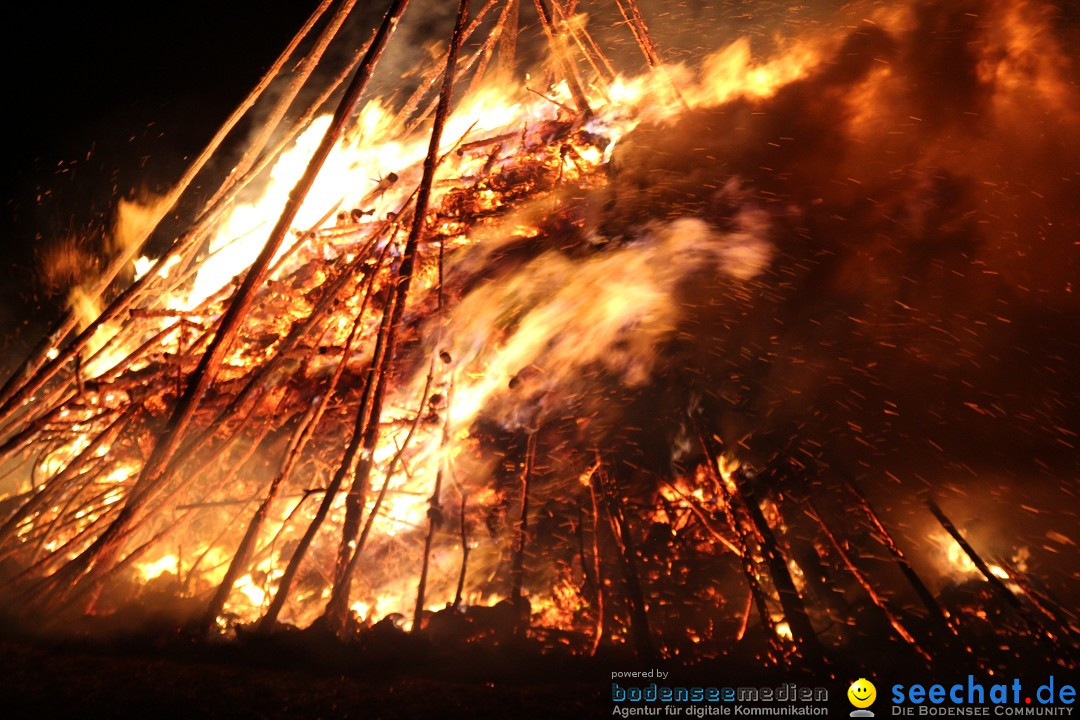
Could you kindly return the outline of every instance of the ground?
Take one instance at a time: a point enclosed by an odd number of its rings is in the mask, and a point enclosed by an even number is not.
[[[606,716],[600,696],[606,688],[604,682],[545,678],[535,682],[521,681],[443,680],[426,671],[408,679],[398,673],[375,677],[343,668],[309,667],[279,658],[262,660],[249,653],[238,654],[230,651],[156,654],[129,649],[107,651],[91,647],[48,647],[24,641],[0,642],[0,717],[72,718],[355,718],[376,719],[447,718],[562,718]],[[453,675],[461,668],[448,668]]]

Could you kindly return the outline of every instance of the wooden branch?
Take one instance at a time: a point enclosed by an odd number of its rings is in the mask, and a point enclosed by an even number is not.
[[[586,117],[590,117],[593,113],[578,79],[576,70],[566,51],[561,32],[554,27],[552,17],[544,4],[544,0],[534,0],[540,18],[541,24],[546,35],[560,71],[566,81],[579,113]]]
[[[395,115],[394,127],[406,127],[406,132],[411,131],[420,122],[430,114],[430,108],[418,118],[414,118],[412,123],[407,122],[416,111],[422,101],[435,86],[436,82],[443,73],[445,65],[445,57],[439,57],[444,62],[433,62],[424,73],[416,89],[403,105],[400,111]],[[466,44],[480,27],[483,19],[489,11],[505,0],[489,0],[486,4],[477,14],[466,30],[461,43]],[[473,61],[480,54],[473,54]],[[467,67],[471,67],[471,63],[467,63]]]
[[[530,489],[534,468],[536,449],[536,432],[529,433],[525,454],[524,465],[521,475],[521,494],[518,521],[516,525],[511,572],[511,587],[510,600],[519,617],[518,630],[521,625],[520,620],[523,608],[524,559],[527,546],[528,532],[529,501]]]
[[[741,558],[743,556],[744,550],[738,546],[714,528],[697,501],[693,496],[682,492],[672,483],[665,483],[665,485],[687,502],[692,514],[697,517],[702,526],[711,537],[722,545],[730,552]]]
[[[241,571],[245,566],[249,555],[266,516],[280,488],[288,481],[301,455],[314,433],[325,410],[339,383],[364,317],[376,275],[385,258],[389,243],[380,255],[375,269],[369,277],[363,301],[346,342],[341,357],[330,380],[322,393],[310,407],[309,412],[295,430],[281,467],[271,484],[262,504],[251,519],[245,535],[232,560],[229,568],[209,606],[200,629],[204,633],[208,633],[215,623]]]
[[[1001,596],[1009,604],[1017,610],[1024,611],[1024,606],[1008,587],[992,572],[983,560],[932,498],[927,498],[925,502],[928,508],[942,526],[957,543],[979,571],[990,584]]]
[[[616,4],[635,39],[649,67],[654,68],[660,64],[660,60],[636,3],[631,0],[616,0]]]
[[[280,92],[272,109],[264,121],[230,175],[229,179],[243,177],[257,161],[258,155],[277,131],[289,108],[320,62],[327,49],[356,5],[357,0],[341,0],[341,4],[324,27],[308,52],[295,71],[290,81]],[[225,195],[231,192],[233,184],[228,178],[207,204],[212,206]]]
[[[370,511],[366,522],[339,579],[337,579],[331,591],[331,596],[323,615],[323,619],[332,631],[339,633],[345,631],[351,582],[364,547],[388,491],[391,480],[396,473],[399,464],[403,464],[403,457],[423,417],[434,375],[432,367],[428,375],[413,416],[413,420],[402,443],[388,464],[383,483]]]
[[[429,566],[430,554],[435,535],[444,520],[441,498],[445,465],[448,461],[447,452],[450,434],[450,405],[453,388],[452,383],[447,396],[447,405],[444,411],[444,420],[440,442],[439,465],[432,494],[429,500],[428,518],[429,522],[422,555],[420,575],[417,588],[417,596],[414,612],[412,631],[417,633],[422,624]],[[435,356],[431,361],[424,397],[421,401],[426,401],[426,394],[435,373]],[[416,425],[414,424],[410,436]],[[416,414],[419,419],[420,412]]]
[[[364,504],[379,437],[379,423],[396,347],[397,338],[413,277],[419,241],[425,229],[435,173],[442,159],[439,154],[445,124],[449,116],[459,54],[468,14],[469,0],[460,0],[454,30],[451,37],[441,91],[414,208],[411,226],[384,319],[389,318],[389,323],[381,328],[366,390],[364,407],[357,417],[357,423],[350,446],[352,452],[338,471],[354,476],[351,488],[346,500],[346,512],[335,570],[335,586],[342,585],[345,580],[348,555],[359,531],[360,517]],[[358,435],[362,435],[363,452],[356,463],[356,446]]]
[[[134,419],[142,411],[142,407],[136,404],[132,404],[91,440],[83,450],[61,471],[45,484],[0,527],[0,546],[7,545],[20,523],[39,508],[49,503],[57,492],[62,492],[70,480],[76,477],[86,461],[96,456],[101,449],[111,446],[119,435]]]
[[[605,617],[604,606],[604,591],[599,543],[599,510],[595,485],[591,480],[600,467],[599,458],[590,472],[587,480],[590,499],[592,548],[592,570],[595,592],[596,619],[593,637],[590,649],[590,656],[595,656],[602,641]]]
[[[467,494],[462,492],[459,511],[460,513],[460,539],[462,547],[462,557],[455,594],[452,606],[455,611],[460,611],[463,598],[463,593],[467,575],[468,561],[470,551],[467,527],[466,511],[467,507]]]
[[[914,570],[895,540],[885,527],[866,496],[855,484],[851,478],[844,476],[844,482],[848,490],[855,498],[857,503],[866,515],[879,539],[886,548],[905,577],[929,612],[931,617],[955,635],[957,630],[932,593]]]
[[[199,635],[207,635],[216,623],[240,574],[247,566],[248,561],[265,519],[281,487],[290,476],[307,441],[312,435],[332,390],[328,389],[321,397],[317,397],[309,406],[290,439],[280,468],[271,483],[262,502],[250,520],[242,540],[234,553],[227,571],[211,599],[198,631]],[[340,373],[336,372],[330,386],[335,385]],[[344,356],[338,367],[345,365]]]
[[[593,482],[597,483],[604,501],[621,562],[624,582],[630,607],[630,627],[638,659],[644,662],[653,662],[659,657],[653,641],[647,613],[647,609],[635,558],[636,551],[628,521],[625,515],[621,493],[617,480],[601,469],[593,477]]]
[[[213,379],[243,319],[253,302],[255,290],[261,285],[265,272],[290,228],[302,204],[362,95],[385,46],[409,0],[395,0],[377,32],[369,50],[340,103],[332,121],[301,178],[296,184],[276,225],[259,255],[251,266],[219,324],[213,340],[201,359],[151,455],[144,466],[137,484],[154,485],[179,446],[181,438],[192,420],[202,398]],[[55,579],[59,588],[73,585],[93,565],[107,559],[118,550],[118,537],[125,533],[137,507],[126,504],[115,522],[85,551],[69,563]]]
[[[369,414],[363,408],[358,412],[356,425],[344,459],[327,489],[327,494],[306,534],[294,554],[294,560],[305,552],[314,535],[312,528],[317,528],[329,510],[329,504],[347,475],[353,475],[362,435],[365,451],[360,472],[355,472],[354,487],[362,476],[361,485],[366,485],[366,477],[370,470],[378,429],[378,419],[381,414],[382,392],[393,351],[397,321],[403,311],[413,273],[417,245],[426,219],[442,133],[449,110],[456,63],[468,10],[468,0],[461,0],[457,21],[451,41],[440,100],[425,162],[423,176],[418,190],[412,225],[393,292],[384,313],[384,319],[391,318],[383,352],[369,379],[368,388],[375,387]],[[297,570],[300,563],[291,561],[279,583],[279,589],[259,625],[260,632],[269,631],[275,624]],[[345,564],[339,551],[338,573],[344,574]],[[342,545],[353,541],[343,528]],[[396,0],[397,5],[405,5],[409,0]],[[349,522],[349,504],[347,500],[346,523]],[[357,504],[354,498],[352,506],[355,517]],[[358,530],[358,517],[355,521]]]
[[[932,658],[919,644],[912,633],[908,631],[898,614],[891,609],[886,598],[877,592],[867,578],[849,556],[843,546],[825,523],[821,515],[817,510],[812,501],[807,500],[808,508],[807,515],[816,521],[818,525],[847,569],[865,591],[872,601],[882,612],[900,638],[909,644],[926,662],[931,662]]]
[[[469,94],[477,91],[481,86],[492,56],[501,39],[506,32],[509,25],[513,24],[514,28],[513,32],[516,32],[517,14],[517,0],[505,0],[503,10],[480,50],[480,61],[469,87]]]
[[[722,498],[722,509],[732,531],[738,539],[741,561],[740,566],[753,599],[775,662],[780,663],[784,657],[784,652],[758,573],[758,569],[751,553],[752,532],[738,515],[733,495],[718,471],[719,461],[701,430],[695,421],[695,429],[707,466],[709,474],[716,490]]]
[[[551,0],[555,18],[559,25],[569,29],[569,35],[600,81],[609,82],[615,78],[616,74],[610,63],[594,42],[585,27],[577,28],[567,22],[569,13],[562,8],[559,0]]]
[[[800,649],[804,652],[806,660],[815,663],[825,663],[824,650],[810,621],[789,570],[786,560],[760,507],[760,503],[748,478],[742,475],[741,482],[737,482],[737,487],[742,497],[743,503],[762,541],[761,549],[767,563],[792,635]]]

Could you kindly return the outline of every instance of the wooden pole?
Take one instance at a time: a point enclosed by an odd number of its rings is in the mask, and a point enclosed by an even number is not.
[[[661,62],[658,54],[649,34],[643,18],[634,0],[616,0],[616,4],[639,46],[649,68],[656,68]]]
[[[1012,607],[1024,613],[1025,609],[1022,603],[1004,583],[989,568],[980,556],[969,543],[933,499],[927,497],[926,502],[927,507],[943,527],[962,549],[979,571],[990,584]]]
[[[520,18],[520,0],[507,0],[505,12],[506,16],[506,21],[500,38],[498,64],[499,77],[501,82],[513,82],[515,74],[516,52]]]
[[[0,546],[6,545],[22,520],[49,501],[57,491],[61,491],[86,461],[96,456],[104,448],[110,447],[119,435],[138,415],[143,409],[141,405],[132,404],[101,432],[57,475],[44,485],[6,521],[0,529]]]
[[[429,499],[428,520],[428,530],[425,539],[421,563],[421,571],[417,588],[417,595],[414,611],[412,632],[419,632],[422,624],[431,550],[435,536],[444,519],[441,496],[445,467],[449,459],[447,453],[450,434],[450,404],[452,400],[453,384],[448,393],[440,445],[439,465],[432,494]],[[434,358],[429,377],[429,384],[434,372]],[[440,295],[442,285],[440,277]]]
[[[362,424],[367,403],[364,403],[358,410],[352,435],[344,456],[329,484],[314,517],[300,540],[279,582],[278,589],[266,612],[258,624],[258,631],[267,632],[273,629],[290,591],[301,564],[322,523],[325,519],[347,475],[352,472],[360,446]],[[393,309],[388,305],[383,310],[383,326],[388,322]],[[367,383],[369,388],[372,381],[370,373]],[[377,356],[372,362],[377,362]]]
[[[348,357],[348,342],[345,351],[331,380],[321,396],[315,398],[299,422],[289,442],[280,468],[271,483],[262,502],[250,520],[244,535],[232,558],[228,569],[210,602],[198,631],[202,635],[207,634],[217,621],[238,577],[247,564],[266,517],[282,485],[288,480],[308,441],[311,437],[333,392]],[[359,325],[358,317],[349,340]]]
[[[357,0],[341,0],[341,4],[319,34],[310,50],[296,69],[293,77],[277,97],[273,108],[227,180],[209,201],[207,205],[213,205],[230,191],[234,181],[244,177],[255,164],[259,154],[278,130],[281,123],[296,97],[321,61],[327,49],[356,5]]]
[[[599,513],[595,485],[592,481],[592,477],[600,466],[599,460],[592,470],[588,479],[588,487],[590,499],[591,518],[592,556],[592,576],[595,592],[595,601],[596,620],[594,628],[594,634],[589,654],[594,657],[602,641],[605,617],[604,608],[604,595],[602,571],[599,544]]]
[[[931,592],[913,568],[900,548],[882,522],[866,496],[849,477],[844,477],[845,484],[850,493],[855,496],[857,503],[866,515],[881,542],[886,548],[905,577],[929,612],[931,617],[955,634],[956,629]]]
[[[529,436],[526,447],[524,465],[521,477],[521,497],[518,522],[515,533],[515,541],[511,571],[511,589],[510,600],[518,615],[518,621],[517,629],[521,629],[522,614],[523,607],[524,560],[528,542],[528,524],[530,488],[534,469],[536,446],[536,433],[532,432]]]
[[[599,49],[585,27],[576,28],[567,21],[568,12],[563,9],[559,0],[552,0],[552,10],[559,25],[568,29],[568,33],[586,61],[601,81],[610,82],[617,75],[606,57]]]
[[[457,62],[469,11],[469,0],[460,0],[455,27],[451,38],[443,80],[420,185],[418,189],[412,222],[391,296],[389,325],[380,333],[385,343],[382,354],[373,364],[373,376],[368,384],[374,388],[363,431],[363,451],[356,466],[352,486],[346,501],[346,516],[343,525],[334,585],[343,587],[341,591],[347,593],[348,589],[345,573],[346,562],[359,529],[360,519],[380,432],[379,424],[387,385],[391,374],[398,333],[412,282],[419,242],[425,230],[435,174],[441,159],[439,152],[445,125],[450,113],[450,106],[455,82]]]
[[[377,426],[378,418],[374,411],[377,403],[381,415],[381,399],[385,388],[387,371],[385,367],[391,330],[394,325],[398,298],[392,291],[388,303],[384,306],[371,363],[365,375],[362,401],[355,418],[352,434],[344,456],[331,482],[334,494],[351,478],[352,483],[345,500],[346,510],[341,539],[332,576],[332,585],[336,587],[340,584],[353,549],[352,544],[359,529],[364,504],[366,500],[366,486],[367,478],[359,479],[356,470],[360,462],[361,446],[366,452],[368,433],[371,428],[373,414]]]
[[[46,598],[46,607],[50,609],[69,606],[79,598],[88,595],[87,591],[99,587],[102,580],[114,571],[116,566],[103,562],[90,565],[78,584],[73,583],[65,585],[66,577],[64,571],[72,564],[69,562],[49,577],[40,580],[26,591],[25,596],[28,600]],[[159,511],[186,486],[197,479],[211,467],[217,467],[232,443],[241,433],[254,414],[252,410],[229,439],[206,451],[199,456],[197,466],[185,472],[185,482],[171,487],[167,493],[147,515],[152,516]],[[139,503],[131,503],[131,496],[139,489],[135,486],[129,494],[128,499],[118,510],[116,517],[108,526],[105,532],[114,527],[122,528],[110,537],[117,553],[138,527],[133,523],[145,499],[144,495]],[[69,540],[68,546],[56,549],[51,556],[43,560],[40,564],[66,558],[71,547],[78,546]],[[248,448],[251,453],[272,426],[268,424],[259,428],[256,441]],[[101,540],[101,535],[89,547]]]
[[[579,113],[587,117],[592,116],[592,111],[578,79],[576,70],[571,59],[569,58],[561,32],[553,25],[553,18],[542,0],[534,0],[541,23],[560,71],[566,81]]]
[[[636,0],[616,0],[619,9],[639,46],[648,66],[652,70],[662,73],[676,98],[685,109],[690,109],[688,104],[664,66],[657,50]]]
[[[367,386],[376,386],[369,414],[362,407],[357,417],[358,423],[345,458],[335,475],[315,519],[299,545],[279,585],[279,590],[259,625],[260,631],[267,631],[273,627],[282,607],[302,556],[314,535],[314,530],[329,511],[328,498],[332,500],[345,477],[356,469],[354,487],[363,476],[362,485],[366,484],[378,435],[378,422],[381,414],[382,398],[396,339],[395,329],[403,312],[413,274],[418,243],[425,224],[444,126],[449,113],[456,63],[468,10],[468,0],[461,0],[456,25],[451,39],[442,91],[414,210],[413,222],[390,300],[384,311],[384,318],[390,318],[381,357],[373,359],[375,366]],[[363,434],[364,454],[358,467],[356,462],[360,426],[366,421]],[[346,547],[355,540],[343,531],[342,544]],[[334,574],[344,577],[345,563],[339,563],[340,569]],[[409,0],[397,0],[403,7]],[[358,531],[359,518],[354,515]],[[355,499],[353,513],[357,511]],[[334,586],[342,585],[339,579]],[[360,500],[359,511],[364,503]],[[347,503],[347,524],[349,516]]]
[[[507,0],[504,6],[503,11],[499,16],[494,27],[480,49],[478,63],[469,88],[469,94],[473,93],[482,86],[492,56],[500,44],[500,39],[505,31],[507,25],[510,21],[510,16],[514,9],[515,0]],[[505,82],[500,77],[499,82]]]
[[[622,565],[624,582],[626,586],[630,609],[630,625],[638,660],[645,662],[654,661],[659,657],[653,641],[647,613],[647,608],[635,557],[636,549],[625,513],[620,490],[617,480],[606,472],[598,471],[593,478],[599,485],[606,507]]]
[[[405,438],[395,454],[388,463],[383,483],[369,513],[365,524],[345,565],[340,577],[334,580],[330,598],[324,611],[323,619],[331,630],[337,633],[343,632],[346,626],[351,580],[368,537],[388,491],[390,483],[424,415],[424,411],[434,377],[434,362],[432,362],[425,384],[421,392],[412,423]]]
[[[740,566],[764,629],[774,660],[778,663],[782,661],[784,654],[778,633],[770,611],[764,590],[759,579],[757,566],[751,552],[752,533],[738,515],[733,494],[718,471],[718,460],[701,430],[695,423],[695,428],[707,465],[709,473],[722,500],[723,512],[732,531],[739,540],[739,548]]]
[[[305,199],[365,90],[377,63],[409,0],[393,0],[366,55],[344,95],[327,130],[301,178],[294,187],[279,219],[262,250],[246,274],[220,322],[214,337],[195,370],[141,473],[137,484],[151,485],[160,475],[175,452],[197,409],[204,394],[209,387],[265,276],[265,272],[289,230]],[[61,585],[72,585],[93,565],[109,557],[119,549],[117,539],[125,533],[137,506],[129,502],[117,518],[88,549],[74,559],[57,574]]]
[[[302,324],[302,331],[290,333],[273,358],[259,367],[245,386],[216,417],[209,427],[187,442],[172,459],[159,480],[157,486],[166,486],[169,479],[175,477],[190,454],[197,448],[203,448],[223,428],[229,427],[228,421],[241,407],[245,399],[258,394],[263,385],[261,379],[273,369],[295,341],[331,306],[350,274],[364,258],[361,254],[350,266],[349,271],[343,272],[337,281],[333,283],[331,289],[321,297],[312,313]],[[184,472],[181,481],[172,485],[169,494],[171,498],[192,482],[207,467],[213,464],[213,460],[228,447],[230,440],[218,444],[214,449],[204,453],[202,467],[194,472]],[[142,504],[147,498],[134,496],[134,492],[146,492],[149,496],[150,490],[136,486],[132,492],[132,503]],[[369,300],[371,282],[369,281],[361,313]],[[380,265],[386,252],[385,247],[379,259]]]
[[[462,557],[458,580],[456,588],[454,601],[452,606],[455,611],[459,611],[462,602],[467,573],[468,559],[470,552],[466,514],[467,506],[467,494],[463,492],[461,495],[460,508],[460,538],[462,546]]]
[[[444,64],[434,63],[426,70],[416,88],[395,116],[394,125],[409,128],[414,127],[431,113],[431,107],[418,118],[414,118],[412,123],[406,122],[413,116],[420,104],[434,86],[443,71]],[[490,0],[487,4],[481,8],[467,28],[462,39],[462,45],[470,41],[471,37],[480,27],[483,19],[489,11],[505,0]],[[479,55],[473,55],[474,60]]]
[[[1045,629],[1039,619],[1013,592],[1001,579],[997,577],[932,498],[926,498],[926,504],[942,526],[961,547],[978,570],[1003,599],[1014,608],[1030,629],[1037,640],[1052,653],[1060,653],[1060,643],[1054,633],[1060,634],[1060,629],[1050,633]]]
[[[796,643],[805,654],[808,661],[821,663],[825,661],[825,654],[796,588],[785,559],[773,533],[760,507],[760,502],[749,479],[738,471],[735,475],[737,488],[741,495],[745,506],[762,542],[761,549],[767,563],[783,609],[785,617]]]
[[[875,605],[879,608],[901,639],[908,643],[914,650],[928,662],[932,661],[931,656],[922,648],[913,635],[905,626],[898,614],[891,609],[886,598],[876,591],[873,586],[859,568],[854,563],[842,545],[826,524],[811,500],[807,500],[808,506],[807,514],[814,519],[829,541],[837,555],[851,574],[862,587]]]
[[[165,254],[158,260],[147,274],[129,286],[88,326],[52,360],[42,361],[37,367],[33,375],[26,379],[21,386],[13,390],[8,398],[0,407],[0,423],[5,422],[16,413],[67,364],[75,359],[90,342],[100,328],[119,317],[130,305],[140,291],[158,277],[157,270],[164,266],[169,254]]]

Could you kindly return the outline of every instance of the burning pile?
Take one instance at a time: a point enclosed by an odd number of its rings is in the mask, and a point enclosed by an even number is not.
[[[353,63],[282,133],[283,119],[355,4],[326,1],[170,195],[150,208],[126,207],[133,240],[104,277],[82,292],[84,328],[74,311],[3,390],[3,460],[10,480],[0,516],[9,610],[35,616],[110,613],[160,594],[187,599],[187,616],[204,634],[320,622],[341,635],[390,617],[407,629],[475,638],[504,632],[593,653],[604,643],[631,643],[642,656],[717,655],[750,632],[771,659],[822,658],[859,635],[847,625],[865,614],[916,658],[950,646],[1002,600],[1016,629],[1049,655],[1069,656],[1076,618],[1016,564],[988,565],[932,500],[929,508],[991,595],[952,607],[924,582],[852,476],[832,460],[819,419],[842,402],[828,390],[842,331],[823,327],[842,318],[876,350],[899,347],[911,326],[934,323],[945,337],[956,331],[941,305],[966,306],[950,276],[961,256],[999,277],[1000,255],[1009,255],[1008,283],[1046,289],[1008,249],[975,246],[983,217],[956,188],[995,179],[994,158],[971,156],[1016,131],[1015,111],[1033,101],[1059,122],[1076,125],[1076,99],[1053,52],[1040,52],[1051,22],[1037,5],[984,2],[985,22],[933,3],[878,9],[845,37],[807,38],[760,62],[743,40],[709,56],[698,70],[664,64],[635,0],[614,3],[651,70],[633,79],[616,73],[571,0],[534,3],[554,69],[545,88],[510,89],[521,8],[516,0],[491,0],[472,16],[462,0],[449,46],[405,102],[359,101],[408,3],[397,0]],[[255,141],[188,231],[157,259],[133,257],[232,128],[305,42],[308,48]],[[997,135],[962,132],[950,108],[934,107],[909,82],[931,65],[909,49],[931,30],[970,50],[964,31],[984,44],[969,59],[973,87],[995,91],[960,100],[992,116]],[[858,545],[884,551],[914,603],[866,569]],[[935,338],[908,338],[913,358],[934,363],[942,352]],[[97,305],[133,261],[137,277],[101,309]],[[872,451],[877,431],[845,420],[854,437]],[[896,302],[913,316],[902,327],[883,318]],[[333,116],[319,113],[352,73]],[[855,509],[857,531],[838,532],[840,516]],[[873,386],[876,358],[854,357]],[[997,279],[978,279],[978,298],[992,297]],[[1050,246],[1063,230],[1048,220],[1040,229]],[[995,219],[993,230],[1015,234],[1013,219]],[[972,353],[976,340],[953,338],[960,354]],[[775,439],[788,423],[801,445]],[[931,302],[915,280],[936,282]]]

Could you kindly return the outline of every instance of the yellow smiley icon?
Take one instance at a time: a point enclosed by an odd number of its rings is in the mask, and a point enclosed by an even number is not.
[[[864,678],[860,678],[851,684],[847,692],[848,698],[850,702],[854,707],[862,709],[868,707],[873,704],[876,698],[876,688],[871,682]]]

